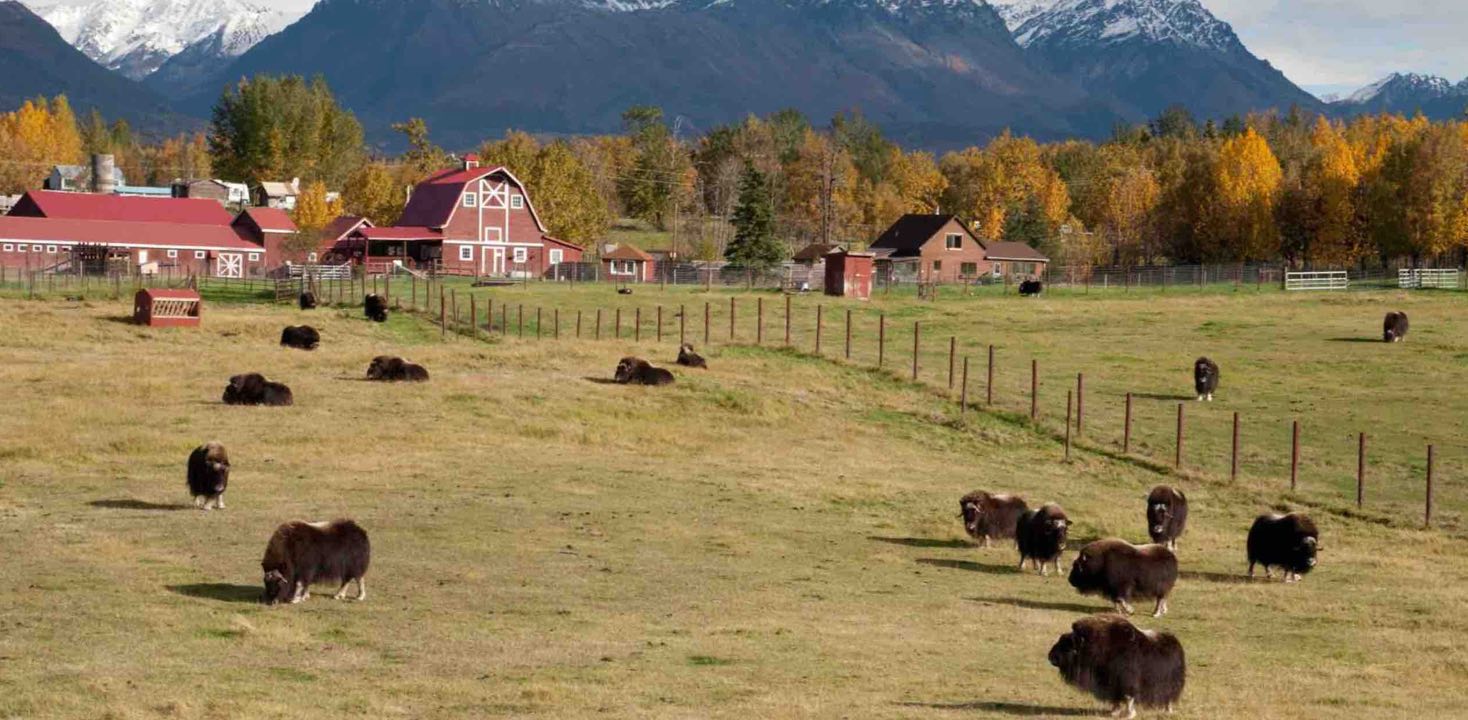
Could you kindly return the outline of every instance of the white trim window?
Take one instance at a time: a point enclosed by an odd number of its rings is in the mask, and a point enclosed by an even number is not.
[[[39,253],[44,251],[44,246],[36,244],[31,246],[32,251]]]
[[[465,192],[462,196],[462,207],[467,208],[475,208],[477,205],[477,194],[473,192]]]
[[[3,252],[14,252],[14,244],[3,244]]]
[[[318,254],[315,252],[310,252],[307,257],[308,262],[314,263],[318,261]]]
[[[945,246],[947,250],[962,250],[962,235],[959,233],[948,233],[945,238]]]
[[[249,253],[249,259],[251,262],[255,262],[259,261],[260,257],[260,253]]]
[[[524,196],[516,194],[511,196],[510,201],[510,205],[511,209],[523,209],[524,205]]]
[[[516,263],[525,263],[528,259],[528,249],[523,247],[517,247],[513,249],[513,261]]]
[[[207,255],[206,251],[199,250],[194,252],[195,259],[205,259]]]
[[[484,227],[484,241],[491,243],[501,243],[503,236],[502,229],[498,227]]]
[[[57,254],[57,245],[48,245],[46,251],[49,254]]]
[[[621,261],[614,260],[610,262],[610,274],[617,275],[636,275],[636,262],[631,260]]]
[[[178,258],[178,251],[175,249],[170,249],[166,251],[166,256],[169,258]]]
[[[553,265],[558,265],[563,263],[564,259],[564,251],[561,249],[551,249],[549,252],[549,262]]]
[[[459,261],[472,261],[474,258],[474,248],[470,245],[459,245]]]

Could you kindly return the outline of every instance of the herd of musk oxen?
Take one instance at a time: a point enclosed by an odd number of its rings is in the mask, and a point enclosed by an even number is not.
[[[1112,706],[1115,717],[1135,718],[1137,707],[1174,709],[1186,684],[1186,657],[1180,640],[1171,633],[1141,629],[1128,620],[1135,600],[1154,600],[1153,617],[1160,618],[1169,612],[1168,600],[1180,576],[1178,543],[1190,518],[1188,499],[1180,489],[1163,484],[1150,490],[1141,513],[1150,544],[1135,544],[1123,538],[1102,538],[1080,547],[1068,573],[1068,583],[1083,595],[1098,595],[1112,604],[1117,612],[1079,619],[1054,644],[1047,657],[1066,682]],[[310,597],[309,589],[315,583],[341,583],[333,598],[346,600],[348,588],[356,582],[355,600],[366,599],[364,577],[371,561],[367,532],[349,518],[325,522],[286,521],[270,537],[262,563],[265,604],[298,603]],[[1053,501],[1033,508],[1019,495],[973,491],[959,499],[964,529],[984,549],[997,540],[1014,540],[1021,572],[1027,564],[1043,578],[1053,567],[1058,577],[1072,519]],[[1316,566],[1320,532],[1310,518],[1301,513],[1259,515],[1245,537],[1249,578],[1260,565],[1270,579],[1277,568],[1286,583],[1298,582]],[[197,507],[223,509],[231,464],[225,447],[212,441],[193,450],[187,461],[187,484]],[[223,397],[225,404],[292,405],[292,390],[255,372],[231,377]],[[372,359],[365,379],[383,382],[424,382],[430,377],[423,366],[386,354]],[[614,370],[615,383],[658,386],[675,383],[675,375],[640,358],[624,357]],[[1219,388],[1220,366],[1205,356],[1194,363],[1195,390],[1198,401],[1211,401]],[[321,345],[320,333],[309,326],[290,326],[282,331],[281,346],[312,351]],[[1384,320],[1383,340],[1400,343],[1409,329],[1406,314],[1393,311]],[[375,322],[387,321],[387,305],[380,296],[367,295],[363,314]],[[680,346],[677,365],[705,369],[708,362],[689,344]],[[316,308],[315,297],[304,292],[299,299],[302,310]]]

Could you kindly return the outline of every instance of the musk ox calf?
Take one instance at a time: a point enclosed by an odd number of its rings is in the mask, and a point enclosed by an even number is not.
[[[615,372],[614,379],[617,383],[627,384],[661,386],[674,383],[674,377],[671,372],[665,369],[655,367],[646,361],[635,357],[625,357],[620,360]]]
[[[1031,297],[1040,295],[1043,291],[1043,285],[1042,281],[1035,279],[1022,281],[1019,286],[1019,292],[1022,296]]]
[[[218,509],[225,509],[223,495],[227,487],[230,468],[230,462],[225,448],[217,442],[209,442],[194,449],[187,460],[187,485],[197,507],[203,510],[209,510],[211,503]]]
[[[960,498],[961,514],[966,532],[985,547],[989,547],[993,538],[1006,539],[1015,537],[1016,527],[1022,514],[1029,510],[1026,502],[1020,497],[1004,494],[992,494],[982,491],[974,491]]]
[[[1162,544],[1171,550],[1176,550],[1177,541],[1184,532],[1188,515],[1188,503],[1184,494],[1179,490],[1171,486],[1161,485],[1152,489],[1148,496],[1146,513],[1148,533],[1154,543]]]
[[[700,355],[696,353],[693,345],[688,343],[681,345],[676,364],[688,367],[701,368],[707,369],[706,360]]]
[[[334,596],[337,600],[345,599],[347,586],[354,580],[357,584],[356,601],[366,599],[364,576],[370,564],[370,543],[366,532],[351,519],[328,521],[312,523],[293,521],[280,525],[271,538],[262,561],[264,589],[262,600],[265,604],[297,603],[309,598],[309,588],[315,582],[340,582],[341,586]]]
[[[1049,652],[1049,663],[1058,669],[1065,682],[1112,706],[1114,717],[1135,718],[1137,705],[1171,711],[1182,695],[1186,678],[1186,659],[1181,643],[1171,633],[1141,630],[1121,616],[1102,615],[1083,619],[1073,623],[1070,633],[1061,636]]]
[[[1022,571],[1026,560],[1031,560],[1036,570],[1043,576],[1047,575],[1046,564],[1053,563],[1058,576],[1059,572],[1059,561],[1066,544],[1070,522],[1060,505],[1049,503],[1036,510],[1024,510],[1016,523],[1015,535],[1020,557],[1019,567]]]
[[[378,356],[372,360],[366,372],[366,378],[371,381],[388,382],[423,382],[429,379],[429,373],[423,366],[406,361],[401,358],[393,356]]]
[[[1308,516],[1298,513],[1284,514],[1267,514],[1257,517],[1247,537],[1248,577],[1254,577],[1256,564],[1264,566],[1266,577],[1272,578],[1272,567],[1284,568],[1286,582],[1297,582],[1316,565],[1319,542],[1319,530]]]
[[[1121,611],[1131,615],[1134,611],[1130,601],[1135,597],[1150,597],[1156,600],[1153,617],[1164,616],[1168,610],[1167,599],[1178,577],[1178,563],[1175,554],[1162,545],[1135,546],[1124,540],[1111,538],[1095,541],[1082,548],[1071,569],[1068,582],[1081,593],[1087,595],[1099,595],[1109,600]]]
[[[1409,329],[1408,315],[1402,312],[1390,312],[1385,316],[1383,328],[1383,341],[1390,343],[1403,341]]]
[[[320,334],[314,327],[302,325],[304,326],[288,326],[282,330],[280,342],[281,346],[309,351],[317,348],[320,343]]]
[[[301,310],[309,310],[316,309],[318,305],[317,299],[314,293],[310,291],[303,291],[299,296],[298,300],[299,306]]]
[[[231,405],[252,405],[285,406],[293,405],[293,394],[289,387],[281,383],[270,381],[258,373],[247,373],[231,377],[223,395],[223,403]]]
[[[382,297],[374,293],[366,295],[364,299],[364,313],[367,318],[378,323],[385,322],[388,318],[388,314],[386,302]]]
[[[1212,401],[1219,384],[1220,373],[1218,365],[1207,357],[1200,357],[1195,363],[1194,373],[1197,401]]]

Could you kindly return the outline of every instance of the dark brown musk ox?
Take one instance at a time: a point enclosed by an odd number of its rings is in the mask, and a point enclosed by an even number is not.
[[[1058,576],[1060,558],[1066,545],[1068,530],[1071,523],[1061,507],[1049,502],[1037,510],[1026,510],[1020,516],[1016,524],[1015,535],[1020,557],[1019,568],[1023,569],[1026,560],[1030,560],[1041,576],[1047,575],[1046,563],[1053,563]]]
[[[1407,314],[1402,312],[1389,312],[1385,317],[1383,325],[1383,338],[1386,343],[1402,342],[1409,330],[1409,322]]]
[[[1206,357],[1200,357],[1195,362],[1194,375],[1196,392],[1198,401],[1213,401],[1213,396],[1219,387],[1220,373],[1219,366],[1213,361]]]
[[[422,366],[395,356],[378,356],[372,360],[366,372],[366,378],[371,381],[384,382],[424,382],[429,380],[428,371]]]
[[[280,346],[310,351],[318,348],[320,343],[320,333],[311,326],[304,325],[302,326],[287,326],[281,333]]]
[[[1319,531],[1313,521],[1306,515],[1299,513],[1283,514],[1265,514],[1258,517],[1253,524],[1247,537],[1248,573],[1250,578],[1254,577],[1256,564],[1264,567],[1267,578],[1272,578],[1272,567],[1282,568],[1285,572],[1284,580],[1288,583],[1298,581],[1315,567],[1319,550]]]
[[[1037,279],[1029,279],[1022,281],[1019,285],[1019,293],[1025,297],[1032,297],[1041,295],[1043,292],[1043,282]]]
[[[1186,496],[1174,486],[1160,485],[1151,490],[1147,498],[1146,514],[1148,533],[1154,543],[1162,544],[1175,551],[1178,540],[1184,532],[1188,515],[1188,502]]]
[[[707,364],[705,358],[698,354],[692,344],[685,343],[680,346],[679,354],[676,363],[682,366],[707,369]]]
[[[1165,708],[1170,714],[1182,695],[1186,680],[1186,660],[1182,645],[1174,635],[1164,632],[1142,630],[1123,617],[1115,615],[1098,615],[1076,621],[1071,627],[1071,632],[1061,636],[1051,649],[1048,656],[1050,664],[1058,669],[1065,682],[1112,706],[1114,717],[1135,718],[1137,704],[1147,708]]]
[[[231,405],[249,405],[288,406],[293,405],[293,394],[289,387],[281,383],[270,381],[257,372],[232,376],[223,394],[223,403]]]
[[[379,295],[374,293],[364,296],[364,313],[367,318],[376,322],[386,322],[388,318],[388,313],[386,301]]]
[[[318,305],[317,299],[314,293],[310,291],[303,291],[298,298],[299,306],[301,310],[309,310],[316,309]]]
[[[223,495],[227,488],[230,469],[230,462],[225,448],[217,442],[209,442],[194,449],[187,460],[187,485],[194,500],[195,506],[203,510],[209,510],[211,503],[219,510],[225,509]]]
[[[1130,601],[1136,597],[1150,597],[1156,600],[1153,617],[1161,617],[1168,612],[1167,599],[1178,578],[1178,563],[1175,554],[1164,546],[1156,544],[1137,546],[1121,539],[1109,538],[1089,543],[1081,549],[1069,575],[1069,583],[1083,595],[1100,595],[1113,603],[1119,611],[1129,614],[1135,612]]]
[[[341,582],[340,587],[333,597],[338,600],[345,599],[348,585],[355,580],[357,586],[356,601],[366,600],[364,576],[369,567],[371,551],[367,533],[350,518],[326,522],[291,521],[280,525],[270,539],[262,561],[264,591],[261,599],[265,604],[298,603],[308,599],[310,585],[319,582]]]
[[[658,386],[672,384],[675,380],[673,374],[666,369],[654,367],[646,361],[635,357],[624,357],[619,362],[614,375],[615,382],[623,384],[646,385]]]
[[[1026,502],[1018,496],[1005,494],[993,494],[983,491],[974,491],[963,496],[960,500],[961,514],[966,532],[984,547],[989,547],[992,539],[1007,539],[1015,537],[1016,527],[1020,517],[1028,508]]]

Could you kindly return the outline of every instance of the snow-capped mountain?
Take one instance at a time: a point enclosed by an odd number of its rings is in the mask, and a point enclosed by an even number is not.
[[[65,40],[99,63],[134,79],[146,77],[173,56],[198,43],[209,43],[217,57],[231,58],[242,54],[264,38],[279,31],[300,16],[243,0],[94,0],[85,4],[46,4],[47,0],[29,0],[32,9],[55,28]]]
[[[1117,43],[1138,39],[1153,42],[1167,42],[1223,50],[1231,49],[1238,41],[1229,25],[1217,19],[1197,0],[990,0],[1022,46],[1043,45]]]
[[[1332,105],[1332,109],[1347,114],[1376,113],[1424,114],[1428,117],[1437,120],[1461,117],[1468,104],[1468,79],[1456,84],[1442,77],[1410,73],[1393,73],[1380,80],[1364,87]]]

